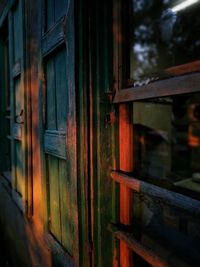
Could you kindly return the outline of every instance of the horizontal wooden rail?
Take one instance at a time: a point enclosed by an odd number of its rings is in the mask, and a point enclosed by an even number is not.
[[[125,185],[129,188],[139,193],[143,193],[150,196],[155,197],[161,200],[165,203],[170,205],[181,209],[182,210],[186,211],[192,215],[197,216],[199,217],[200,213],[200,201],[191,198],[181,194],[160,187],[141,180],[139,180],[133,177],[131,177],[125,174],[115,171],[114,170],[111,174],[112,179],[117,182]]]
[[[146,85],[126,89],[118,90],[115,95],[113,102],[113,103],[117,103],[130,102],[132,101],[145,99],[158,97],[162,97],[172,95],[182,94],[186,93],[199,92],[200,90],[200,74],[199,72],[197,73],[189,74],[158,81],[153,82]]]
[[[125,242],[129,248],[151,265],[155,267],[168,267],[170,266],[165,259],[164,259],[160,257],[149,248],[148,248],[142,244],[133,237],[133,234],[130,233],[121,229],[122,228],[114,224],[110,224],[108,227],[108,231],[109,230],[113,233],[115,237]]]

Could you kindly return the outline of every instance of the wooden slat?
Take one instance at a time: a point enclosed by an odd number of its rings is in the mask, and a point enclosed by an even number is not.
[[[131,123],[130,116],[131,113],[130,108],[127,104],[121,104],[119,107],[119,136],[120,142],[119,140],[120,148],[120,169],[124,171],[131,172],[133,169],[133,124]],[[131,223],[132,205],[133,204],[131,196],[131,191],[125,184],[121,184],[120,187],[120,222],[127,225]],[[130,251],[127,246],[124,242],[120,242],[120,266],[124,267],[128,267],[132,266],[132,256]]]
[[[64,30],[63,19],[61,19],[57,24],[43,36],[42,43],[42,55],[45,56],[51,52],[57,47],[64,42],[65,34]]]
[[[60,207],[60,203],[59,186],[59,182],[58,163],[58,159],[54,157],[50,156],[48,156],[47,159],[48,174],[49,180],[49,192],[50,200],[49,198],[50,204],[49,202],[50,208],[50,230],[55,237],[59,240],[61,240],[61,234]]]
[[[176,75],[180,75],[193,72],[198,71],[200,71],[200,60],[198,60],[196,61],[184,64],[181,65],[168,68],[165,70],[163,71],[167,74]]]
[[[163,259],[157,255],[150,249],[146,247],[134,238],[132,234],[124,231],[119,227],[116,227],[118,226],[111,224],[113,225],[109,225],[109,230],[112,231],[116,238],[120,239],[121,240],[127,244],[127,246],[143,259],[154,267],[170,267],[170,265],[165,261],[167,260]]]
[[[47,129],[52,130],[56,130],[56,103],[55,86],[55,72],[54,59],[52,58],[48,60],[46,66],[46,76],[47,82],[46,87],[47,85],[46,92],[46,96],[47,94],[46,100],[47,98],[47,105],[46,103],[47,109]]]
[[[64,160],[59,160],[59,173],[60,193],[60,203],[61,217],[62,237],[62,243],[69,253],[72,254],[73,252],[74,233],[73,228],[72,218],[73,218],[71,214],[72,210],[70,198],[70,194],[72,193],[70,189],[70,176],[68,172],[67,174],[67,168],[66,161]]]
[[[65,134],[60,132],[54,131],[46,131],[44,137],[44,147],[45,153],[49,154],[62,159],[66,159],[66,138]]]
[[[172,206],[182,209],[195,216],[199,216],[200,214],[200,201],[191,198],[180,194],[157,186],[137,179],[118,172],[113,171],[110,176],[117,182],[124,185],[138,193],[143,193],[150,196],[158,198],[164,202]]]
[[[62,50],[56,55],[55,60],[55,64],[56,84],[56,105],[57,125],[57,129],[60,131],[66,131],[67,111],[68,102],[67,99],[67,85],[66,81],[67,77],[66,68],[66,55],[65,50]],[[61,104],[61,103],[65,103],[66,104]]]
[[[113,103],[120,103],[151,98],[172,95],[182,94],[186,93],[199,92],[200,90],[200,73],[194,73],[192,74],[185,75],[178,77],[176,77],[164,80],[157,81],[143,86],[124,89],[117,91],[113,101]]]

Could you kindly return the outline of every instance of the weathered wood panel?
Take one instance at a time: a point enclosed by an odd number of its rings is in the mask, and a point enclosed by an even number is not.
[[[25,195],[25,188],[24,165],[24,160],[23,156],[22,145],[20,141],[15,141],[15,147],[16,171],[16,189],[18,193],[19,193],[21,197],[24,197]]]
[[[43,56],[45,56],[51,52],[64,42],[65,36],[63,21],[62,19],[56,24],[55,24],[53,28],[46,33],[43,37],[42,42],[42,52]]]
[[[13,41],[15,42],[13,42],[14,62],[15,62],[21,58],[22,48],[22,16],[20,10],[20,1],[16,6],[13,12],[13,39],[14,37]]]
[[[50,230],[54,236],[60,240],[61,240],[61,230],[60,211],[60,202],[59,183],[59,173],[58,166],[59,162],[57,158],[48,155],[47,160],[48,171],[49,187],[49,196],[50,216]]]
[[[67,7],[68,1],[71,1],[69,0],[60,0],[58,1],[54,0],[55,2],[55,21],[56,21],[60,18],[66,13],[67,9]]]
[[[69,253],[71,254],[73,253],[74,233],[74,229],[72,211],[73,208],[71,204],[70,197],[72,193],[70,189],[71,189],[70,183],[71,183],[70,179],[71,179],[69,172],[67,172],[66,161],[62,160],[59,160],[59,177],[60,193],[60,197],[61,201],[60,202],[61,218],[62,238],[62,243]]]
[[[55,81],[55,71],[54,62],[53,58],[52,58],[48,60],[46,64],[46,74],[47,78],[46,91],[46,98],[47,104],[46,102],[47,108],[47,129],[52,130],[56,130],[56,102]]]
[[[14,91],[15,97],[15,112],[14,117],[15,115],[15,121],[18,116],[20,116],[20,115],[23,110],[24,105],[24,101],[23,88],[22,83],[20,78],[19,78],[14,81],[14,87],[15,93]]]
[[[47,30],[51,28],[54,24],[55,20],[54,7],[54,0],[47,0],[49,1],[45,1],[46,5],[46,26]]]
[[[68,102],[67,95],[68,93],[66,79],[67,81],[66,62],[66,54],[65,50],[62,50],[56,55],[55,60],[55,65],[56,85],[56,105],[57,125],[57,129],[60,131],[66,131],[67,111]]]
[[[44,147],[45,153],[49,154],[62,159],[66,159],[66,137],[65,133],[63,133],[55,131],[46,131],[44,137]]]

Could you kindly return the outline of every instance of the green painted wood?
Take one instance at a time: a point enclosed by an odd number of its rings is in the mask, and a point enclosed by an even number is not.
[[[45,131],[44,138],[44,149],[46,154],[49,154],[62,159],[66,159],[66,136],[64,132],[54,131]]]
[[[57,6],[56,11],[59,18],[62,11],[67,17],[66,22],[62,18],[54,19],[48,19],[49,14],[46,14],[46,21],[53,21],[51,29],[49,23],[47,26],[48,31],[44,32],[41,37],[42,51],[42,57],[45,68],[46,76],[46,95],[43,99],[43,106],[45,102],[46,120],[43,130],[45,134],[43,151],[44,157],[48,162],[45,167],[44,174],[44,181],[46,181],[46,187],[49,192],[44,193],[47,197],[46,201],[50,203],[49,208],[46,212],[46,219],[51,218],[50,226],[47,230],[53,234],[57,241],[52,247],[61,251],[62,246],[68,253],[64,254],[66,258],[65,262],[73,262],[73,266],[79,266],[78,244],[78,229],[77,186],[76,129],[75,86],[75,68],[74,59],[75,55],[74,36],[74,1],[67,2],[70,6],[67,15],[65,10],[59,10],[62,5],[62,1],[56,1]],[[65,136],[66,144],[59,142],[60,136],[51,136],[47,141],[46,136],[51,132],[61,133]],[[61,150],[66,152],[66,159],[61,159],[59,154]],[[56,153],[53,157],[48,154],[47,147]],[[56,205],[57,212],[53,213],[52,204]],[[54,159],[54,163],[49,161],[49,158]],[[53,1],[47,3],[56,4]],[[52,230],[52,221],[54,226]]]
[[[66,131],[67,110],[68,99],[67,98],[67,86],[66,82],[67,78],[66,65],[66,55],[65,50],[61,50],[56,56],[55,59],[55,63],[56,83],[56,105],[57,111],[56,109],[57,121],[57,129],[60,131]],[[64,103],[66,104],[61,104]]]
[[[72,212],[73,206],[72,208],[70,197],[72,193],[70,189],[71,189],[70,184],[71,182],[69,173],[67,173],[66,163],[67,162],[63,160],[59,160],[59,172],[60,192],[60,202],[61,216],[62,236],[62,243],[63,245],[72,256],[73,252],[74,234],[74,229]]]
[[[69,0],[60,0],[58,1],[54,0],[55,2],[55,21],[56,21],[64,15],[66,11],[67,4]]]
[[[77,77],[78,79],[77,83],[79,90],[77,90],[77,128],[79,129],[77,132],[77,153],[79,158],[78,163],[78,177],[80,177],[78,180],[78,201],[79,223],[79,234],[80,256],[80,266],[84,267],[89,266],[90,262],[90,252],[89,233],[91,229],[89,225],[88,214],[88,190],[87,183],[88,185],[89,172],[88,157],[86,156],[88,152],[88,142],[89,144],[88,135],[88,126],[89,122],[88,117],[88,107],[89,107],[87,94],[88,88],[88,73],[87,48],[87,44],[88,38],[86,37],[88,28],[87,22],[88,16],[86,15],[88,11],[87,6],[83,0],[78,0],[77,7],[77,29],[76,27],[77,40],[79,40],[77,48],[77,60],[79,63],[77,67]]]
[[[19,196],[24,196],[24,173],[23,166],[24,168],[23,156],[22,145],[20,141],[15,141],[15,150],[16,166],[15,170],[16,170],[15,176],[16,180],[16,191],[21,195]]]
[[[9,79],[10,91],[10,102],[11,124],[11,159],[12,189],[12,195],[14,200],[19,207],[25,213],[26,187],[27,160],[26,155],[27,151],[26,146],[26,121],[23,119],[26,118],[26,112],[24,108],[25,104],[24,79],[24,59],[23,26],[23,17],[22,8],[23,10],[22,0],[19,0],[14,7],[14,8],[9,11],[8,21],[9,35],[9,71],[10,75]],[[20,72],[19,69],[19,64],[20,66]]]
[[[63,24],[63,20],[60,20],[60,21],[56,23],[52,29],[48,30],[42,38],[42,55],[45,56],[46,56],[52,52],[62,44],[64,44],[65,38],[65,36]]]
[[[54,24],[55,20],[55,15],[54,0],[47,0],[46,3],[46,26],[47,30],[51,28]]]
[[[58,170],[59,164],[58,159],[54,157],[48,155],[47,159],[48,173],[49,183],[49,187],[50,203],[49,201],[50,209],[50,230],[55,237],[59,240],[61,240],[61,230],[60,211],[60,202],[59,183],[59,168]]]
[[[13,46],[14,62],[15,62],[21,58],[22,48],[22,21],[22,17],[20,13],[20,7],[19,3],[18,3],[15,8],[13,12]]]
[[[79,256],[77,252],[79,249],[79,242],[78,219],[77,184],[77,141],[76,108],[76,98],[75,75],[75,35],[74,28],[75,24],[74,11],[74,1],[70,1],[69,9],[67,14],[67,18],[65,27],[66,39],[66,61],[67,77],[66,81],[68,90],[69,100],[67,104],[68,106],[67,118],[66,131],[66,139],[67,161],[67,171],[70,178],[70,192],[71,212],[71,216],[73,224],[74,229],[73,240],[73,256],[75,263],[75,265],[79,266]]]
[[[15,97],[15,109],[14,107],[15,111],[14,114],[15,118],[15,122],[17,120],[18,116],[20,116],[21,113],[24,108],[24,104],[23,89],[21,82],[21,79],[19,78],[14,81],[14,89],[15,93],[14,91]]]
[[[46,66],[47,84],[46,92],[47,96],[47,129],[52,130],[56,130],[56,105],[55,101],[56,97],[55,92],[55,74],[54,59],[52,58],[48,60]]]
[[[114,122],[113,120],[107,120],[107,118],[111,118],[111,115],[114,115],[112,105],[110,104],[108,92],[112,90],[113,85],[112,68],[112,39],[111,37],[113,33],[112,24],[112,3],[109,1],[103,1],[99,2],[92,2],[90,6],[90,40],[89,44],[90,62],[90,84],[91,88],[89,94],[91,100],[90,109],[91,123],[90,128],[93,128],[90,132],[92,137],[91,168],[92,166],[91,175],[91,188],[93,195],[93,202],[91,207],[93,214],[94,225],[92,230],[94,246],[94,266],[113,266],[113,245],[114,247],[112,235],[108,233],[107,228],[109,221],[112,221],[113,217],[112,190],[115,190],[110,179],[110,170],[113,168],[112,163],[115,161],[115,166],[117,162],[113,159],[113,134],[112,129]]]

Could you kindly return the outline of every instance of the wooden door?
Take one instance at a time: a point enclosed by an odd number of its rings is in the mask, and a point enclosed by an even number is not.
[[[3,176],[7,179],[10,184],[11,180],[11,142],[10,119],[11,119],[10,112],[10,97],[9,74],[9,51],[8,28],[8,22],[6,19],[1,29],[0,48],[0,70],[1,80],[0,84],[1,88],[0,105],[0,111],[1,113],[0,117],[1,125],[5,125],[1,129],[0,136],[1,142],[0,147],[1,145],[0,166],[0,171]]]
[[[26,175],[25,171],[26,161],[26,135],[25,131],[26,127],[25,116],[25,101],[24,78],[24,54],[23,31],[23,2],[20,0],[16,2],[16,3],[10,11],[9,14],[9,45],[10,87],[10,102],[11,124],[11,166],[12,180],[13,196],[16,201],[22,210],[25,211],[25,204],[26,198],[25,194],[26,184]]]
[[[48,228],[47,228],[48,238],[53,246],[59,245],[59,251],[67,251],[67,258],[71,265],[78,261],[78,242],[77,231],[78,227],[77,216],[77,185],[76,162],[76,131],[75,108],[74,66],[74,36],[73,1],[46,1],[44,23],[42,39],[42,51],[43,71],[45,79],[43,91],[43,100],[42,104],[44,112],[43,129],[44,172],[46,192]]]

